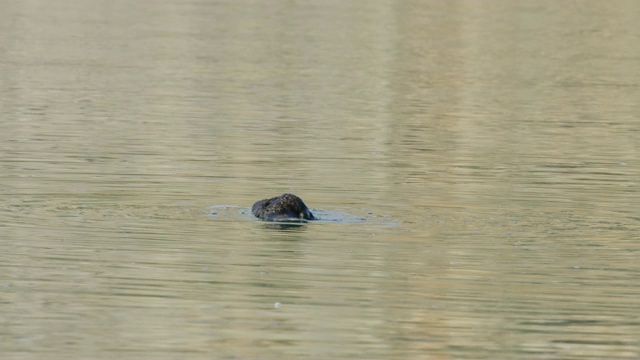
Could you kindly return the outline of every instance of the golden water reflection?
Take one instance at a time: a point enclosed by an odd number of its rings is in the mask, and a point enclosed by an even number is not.
[[[637,40],[640,34],[636,2],[432,2],[176,2],[35,1],[6,4],[0,16],[0,117],[0,257],[1,347],[6,358],[368,358],[633,359],[639,357],[638,280],[639,181]],[[247,210],[253,201],[285,192],[297,193],[323,220],[287,229],[254,220]]]

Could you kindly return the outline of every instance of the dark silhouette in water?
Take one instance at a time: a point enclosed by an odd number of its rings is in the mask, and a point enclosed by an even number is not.
[[[273,198],[260,200],[255,203],[252,207],[252,214],[263,220],[270,221],[294,221],[315,220],[315,218],[302,199],[292,194],[287,193]]]

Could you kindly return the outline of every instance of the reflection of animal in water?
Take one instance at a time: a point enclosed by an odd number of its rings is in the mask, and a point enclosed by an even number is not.
[[[270,221],[294,221],[315,220],[315,218],[302,200],[302,199],[292,194],[283,194],[283,195],[267,199],[257,201],[252,207],[252,214],[263,220]]]

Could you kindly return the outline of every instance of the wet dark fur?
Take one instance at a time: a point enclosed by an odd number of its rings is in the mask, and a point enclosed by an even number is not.
[[[257,217],[263,220],[270,221],[295,221],[314,220],[315,218],[302,199],[292,194],[283,194],[283,195],[267,199],[257,201],[252,207],[252,213]]]

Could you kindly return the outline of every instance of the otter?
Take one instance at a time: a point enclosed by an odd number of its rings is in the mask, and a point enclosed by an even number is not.
[[[314,216],[305,204],[302,199],[292,194],[284,193],[286,194],[271,198],[257,201],[252,207],[252,212],[254,216],[266,221],[295,221],[316,220]]]

